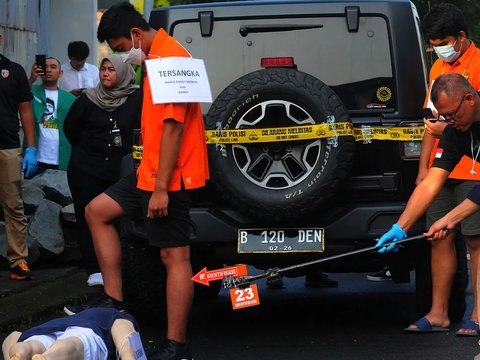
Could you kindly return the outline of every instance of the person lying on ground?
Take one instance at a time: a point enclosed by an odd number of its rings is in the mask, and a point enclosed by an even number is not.
[[[58,318],[48,321],[23,332],[15,331],[8,335],[2,345],[2,351],[5,360],[48,360],[52,359],[105,360],[109,358],[115,358],[116,353],[123,360],[136,360],[135,356],[129,341],[129,336],[135,334],[138,330],[138,326],[134,317],[128,313],[111,308],[89,308],[73,316]]]

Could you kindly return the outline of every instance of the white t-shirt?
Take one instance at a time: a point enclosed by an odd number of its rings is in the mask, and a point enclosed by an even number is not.
[[[89,88],[96,87],[99,82],[99,71],[97,67],[91,64],[85,63],[84,67],[79,71],[73,68],[69,62],[62,64],[63,76],[59,80],[59,88],[69,92],[74,89]]]
[[[39,125],[39,139],[37,157],[37,161],[48,164],[57,165],[59,164],[59,136],[57,112],[58,96],[58,90],[49,90],[45,90],[47,104],[45,112],[42,116]]]

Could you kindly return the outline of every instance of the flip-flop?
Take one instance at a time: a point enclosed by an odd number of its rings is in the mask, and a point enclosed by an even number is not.
[[[413,324],[416,325],[416,328],[405,328],[404,331],[406,333],[431,333],[446,332],[450,331],[448,327],[434,326],[432,326],[428,319],[427,319],[423,317],[418,320]]]
[[[467,320],[461,324],[460,329],[456,332],[456,336],[465,337],[476,337],[480,335],[480,333],[479,324],[473,320]],[[467,333],[461,332],[462,329],[467,329],[476,330],[475,332],[471,332]]]

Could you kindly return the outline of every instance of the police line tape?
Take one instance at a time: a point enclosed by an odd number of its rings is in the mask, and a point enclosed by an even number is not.
[[[132,153],[133,159],[137,160],[141,160],[142,159],[143,151],[143,146],[141,145],[133,145],[132,148]]]
[[[338,123],[325,123],[312,125],[276,128],[248,129],[224,129],[206,130],[205,133],[207,144],[259,143],[304,140],[327,138],[342,136],[353,136],[356,141],[384,140],[403,141],[421,141],[425,130],[423,123],[418,125],[405,127],[377,127],[363,126],[360,128],[354,127],[350,122],[340,122]]]

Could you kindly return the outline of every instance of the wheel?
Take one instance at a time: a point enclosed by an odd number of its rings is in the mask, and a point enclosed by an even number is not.
[[[223,198],[243,212],[259,218],[269,218],[279,220],[301,216],[317,208],[334,195],[348,175],[353,161],[354,137],[344,136],[334,138],[264,143],[226,144],[209,145],[209,159],[212,181]],[[349,116],[339,97],[325,84],[311,75],[292,69],[278,69],[261,70],[245,75],[228,86],[217,98],[212,105],[206,117],[206,125],[208,129],[244,129],[289,127],[330,122],[349,122]]]
[[[200,271],[205,267],[209,270],[219,269],[223,268],[223,263],[219,262],[220,261],[214,259],[213,255],[209,253],[208,248],[191,246],[191,257],[192,271],[193,275],[197,274]],[[217,298],[222,285],[222,281],[213,281],[207,286],[195,282],[195,289],[194,302],[201,302],[211,300]]]
[[[121,226],[122,242],[122,273],[123,289],[125,300],[129,306],[129,311],[136,316],[147,321],[157,321],[166,325],[166,295],[165,291],[166,279],[166,270],[160,259],[158,248],[153,247],[142,237],[132,237],[132,233],[141,234],[139,223],[134,225],[124,219]],[[206,266],[210,270],[224,267],[217,261],[212,260],[206,250],[200,247],[192,247],[191,252],[192,270],[194,275]],[[221,287],[221,281],[215,281],[206,286],[195,283],[195,301],[200,302],[213,299],[217,297]]]
[[[160,259],[158,248],[152,247],[142,239],[134,239],[126,237],[122,239],[122,275],[124,299],[129,306],[129,311],[136,317],[149,321],[155,321],[166,325],[166,297],[165,293],[166,275],[165,269]]]

